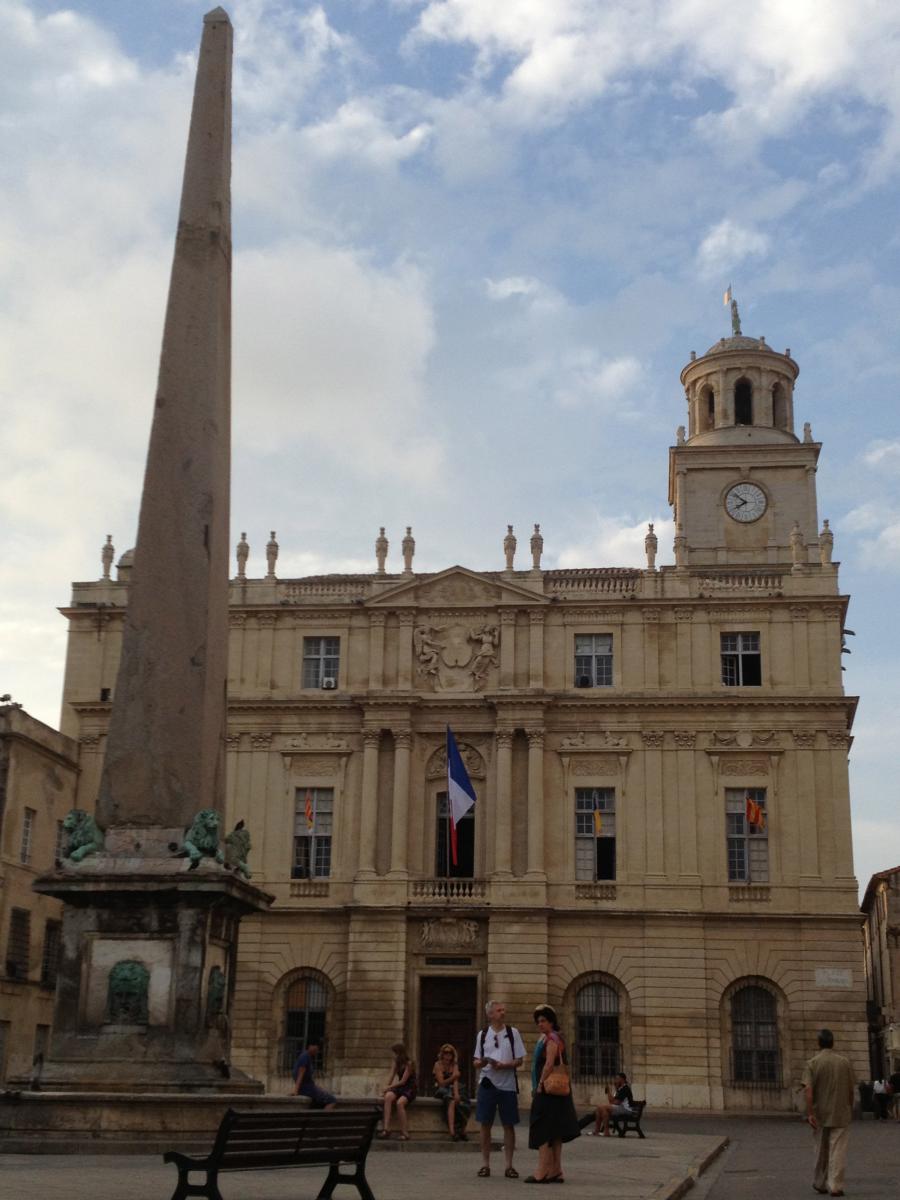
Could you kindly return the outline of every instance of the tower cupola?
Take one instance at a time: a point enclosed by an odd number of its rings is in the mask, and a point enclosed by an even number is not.
[[[788,351],[780,353],[767,346],[764,338],[749,337],[740,333],[738,325],[738,332],[717,342],[702,357],[693,357],[683,369],[680,377],[685,390],[689,414],[688,442],[700,445],[719,445],[755,443],[792,443],[797,441],[794,431],[793,390],[800,369]]]

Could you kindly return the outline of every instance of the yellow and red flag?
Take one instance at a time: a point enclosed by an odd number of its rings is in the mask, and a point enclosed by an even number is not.
[[[308,832],[312,833],[314,825],[314,820],[312,796],[311,792],[308,788],[305,798],[305,815]]]
[[[746,809],[746,818],[748,825],[754,826],[760,831],[764,830],[766,825],[766,817],[765,812],[760,804],[753,799],[748,792],[745,799]]]
[[[600,807],[600,802],[599,798],[596,798],[594,804],[593,816],[595,836],[600,836],[602,832],[602,815]]]

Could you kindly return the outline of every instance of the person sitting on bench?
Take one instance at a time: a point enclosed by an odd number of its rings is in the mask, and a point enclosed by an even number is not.
[[[624,1072],[618,1072],[614,1078],[615,1090],[607,1088],[607,1096],[609,1103],[597,1106],[594,1129],[588,1132],[588,1136],[610,1136],[609,1124],[611,1118],[628,1115],[632,1112],[633,1095]]]

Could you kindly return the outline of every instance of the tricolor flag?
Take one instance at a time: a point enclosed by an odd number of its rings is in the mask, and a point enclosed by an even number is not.
[[[723,298],[723,306],[728,306],[731,302],[733,298],[732,286],[731,283],[725,292]]]
[[[746,813],[746,819],[749,826],[755,826],[760,832],[765,829],[766,821],[766,815],[761,805],[753,799],[748,792],[745,797]]]
[[[305,815],[308,833],[312,833],[314,826],[314,819],[312,795],[308,788],[305,798]]]
[[[450,833],[452,860],[454,866],[458,865],[457,854],[457,824],[476,803],[476,795],[452,731],[448,725],[447,730],[447,781],[450,822]]]

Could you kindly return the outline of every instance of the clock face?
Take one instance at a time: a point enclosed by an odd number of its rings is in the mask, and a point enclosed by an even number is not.
[[[758,485],[744,481],[732,487],[725,496],[725,507],[728,515],[737,521],[744,523],[749,523],[758,519],[765,513],[767,506],[766,495]]]

